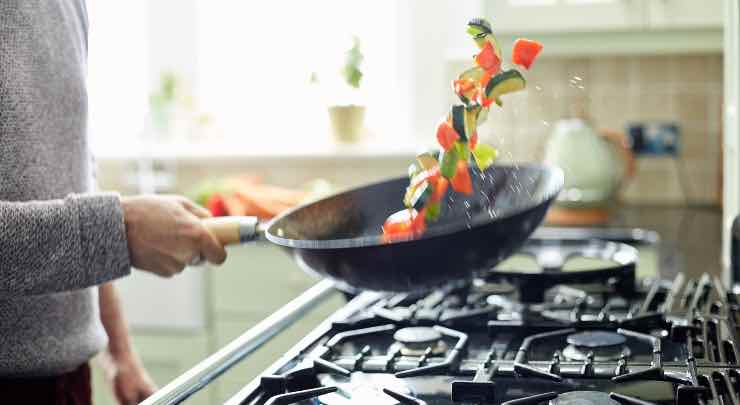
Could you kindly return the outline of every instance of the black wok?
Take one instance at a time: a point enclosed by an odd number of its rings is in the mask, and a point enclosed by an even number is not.
[[[224,243],[253,240],[261,227],[267,240],[286,249],[303,270],[336,280],[339,288],[385,291],[407,291],[429,289],[453,280],[468,278],[476,273],[490,269],[517,250],[541,222],[549,206],[563,186],[563,173],[559,168],[539,165],[493,166],[481,173],[471,169],[474,187],[473,195],[468,197],[449,191],[443,200],[441,220],[429,226],[425,234],[417,239],[387,243],[382,240],[381,225],[389,215],[403,208],[402,200],[409,178],[399,178],[358,188],[297,207],[277,217],[265,226],[259,227],[253,218],[219,218],[209,225]],[[242,226],[233,228],[237,221]]]

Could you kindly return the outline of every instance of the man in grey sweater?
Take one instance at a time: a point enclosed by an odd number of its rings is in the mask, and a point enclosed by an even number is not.
[[[152,385],[130,345],[127,330],[111,281],[129,274],[131,267],[165,276],[176,274],[193,258],[203,256],[215,264],[225,260],[225,250],[198,220],[209,213],[183,198],[151,196],[124,198],[112,193],[94,193],[93,171],[86,130],[87,102],[85,86],[88,24],[84,0],[0,0],[0,390],[3,401],[18,395],[20,403],[48,403],[81,404],[90,402],[88,361],[103,349],[109,361],[109,375],[120,403],[137,403],[152,392]]]

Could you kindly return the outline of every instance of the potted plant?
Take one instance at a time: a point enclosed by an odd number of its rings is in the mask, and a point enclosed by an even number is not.
[[[332,132],[336,140],[342,143],[351,143],[356,142],[361,138],[364,128],[365,106],[362,104],[360,90],[363,74],[361,67],[364,58],[359,40],[355,35],[352,39],[352,45],[345,53],[340,72],[340,80],[337,86],[332,86],[333,90],[328,103],[328,111]],[[310,80],[314,83],[319,83],[317,74],[313,73]]]
[[[178,137],[194,139],[199,138],[209,125],[211,120],[210,116],[199,112],[189,87],[182,77],[171,71],[165,71],[161,73],[159,82],[150,95],[149,102],[153,135],[160,141],[171,140]]]

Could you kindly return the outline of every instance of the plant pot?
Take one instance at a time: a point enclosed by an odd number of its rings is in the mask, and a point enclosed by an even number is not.
[[[358,141],[362,136],[364,125],[365,107],[354,105],[336,105],[328,108],[332,129],[335,139],[343,143],[353,143]]]

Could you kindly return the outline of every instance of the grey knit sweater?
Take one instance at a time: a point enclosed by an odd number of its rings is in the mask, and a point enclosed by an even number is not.
[[[87,18],[84,0],[0,0],[0,377],[53,375],[69,371],[89,359],[106,344],[106,337],[100,321],[96,285],[128,274],[130,267],[122,212],[118,197],[110,194],[89,194],[93,187],[91,159],[86,136],[87,103],[85,82],[87,45]]]

